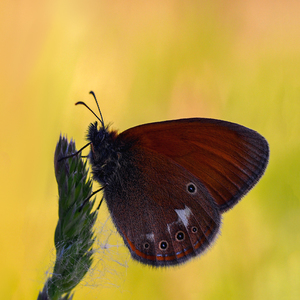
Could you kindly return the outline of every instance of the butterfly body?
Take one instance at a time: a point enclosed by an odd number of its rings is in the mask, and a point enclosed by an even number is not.
[[[253,130],[233,123],[212,119],[194,118],[152,123],[134,127],[119,134],[115,131],[111,131],[101,122],[98,129],[97,121],[89,126],[87,138],[91,145],[89,157],[92,168],[93,178],[104,187],[104,196],[113,221],[134,259],[146,264],[157,266],[177,265],[201,253],[212,243],[220,229],[221,213],[233,207],[247,191],[251,189],[263,174],[268,161],[269,149],[266,140]]]

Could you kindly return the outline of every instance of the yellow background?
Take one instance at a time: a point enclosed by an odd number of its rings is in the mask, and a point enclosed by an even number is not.
[[[117,235],[112,233],[111,240],[120,246],[112,247],[109,242],[103,247],[100,233],[98,264],[80,287],[75,290],[75,299],[300,299],[300,147],[300,1],[238,0],[224,1],[173,1],[169,0],[149,1],[0,1],[0,133],[0,200],[0,295],[1,299],[36,299],[46,277],[46,272],[51,272],[54,256],[53,236],[57,220],[57,190],[53,167],[54,151],[60,132],[76,139],[77,148],[83,147],[87,125],[96,119],[86,108],[73,105],[77,101],[84,101],[96,111],[96,106],[88,92],[94,90],[98,98],[105,121],[121,131],[142,123],[185,117],[210,117],[236,122],[256,130],[266,137],[270,144],[271,153],[270,162],[265,175],[256,187],[232,210],[224,215],[222,232],[214,246],[204,255],[182,266],[164,270],[147,267],[132,261]],[[100,219],[107,219],[107,209],[100,209]],[[109,231],[110,225],[98,225],[99,231]]]

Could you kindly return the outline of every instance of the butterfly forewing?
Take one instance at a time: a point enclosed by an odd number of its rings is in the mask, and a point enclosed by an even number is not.
[[[268,144],[264,138],[256,132],[243,126],[228,122],[211,119],[199,119],[186,119],[148,124],[143,125],[132,128],[120,134],[120,138],[126,140],[133,140],[141,146],[166,156],[187,170],[200,180],[209,192],[218,206],[221,212],[225,211],[235,205],[244,194],[251,189],[263,174],[267,164],[269,155],[269,151]]]

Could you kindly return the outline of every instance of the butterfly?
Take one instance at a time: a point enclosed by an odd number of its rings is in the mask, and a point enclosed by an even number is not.
[[[177,265],[187,261],[201,253],[211,245],[220,230],[221,214],[230,209],[255,185],[262,176],[268,163],[269,155],[269,147],[266,139],[255,131],[237,124],[220,120],[204,118],[195,118],[166,121],[141,125],[129,129],[119,134],[105,125],[95,94],[90,92],[94,96],[99,112],[99,117],[83,102],[75,103],[84,105],[99,119],[89,125],[87,136],[88,144],[77,152],[90,145],[91,150],[88,156],[91,166],[93,179],[102,186],[95,193],[101,190],[114,224],[129,250],[133,259],[145,264],[159,267]]]

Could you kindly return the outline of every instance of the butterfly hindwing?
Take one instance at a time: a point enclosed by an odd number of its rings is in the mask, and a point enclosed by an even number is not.
[[[124,168],[122,168],[122,160],[120,160],[120,166],[118,174],[105,189],[105,198],[114,222],[134,258],[144,263],[157,266],[161,266],[181,263],[201,252],[209,246],[219,230],[220,224],[220,214],[217,206],[209,192],[195,176],[165,156],[142,147],[136,146],[124,153]],[[193,191],[189,193],[188,188]]]

